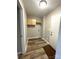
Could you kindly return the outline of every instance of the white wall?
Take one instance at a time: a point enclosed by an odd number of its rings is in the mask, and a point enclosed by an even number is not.
[[[55,49],[56,48],[56,44],[58,36],[59,29],[60,21],[60,11],[61,13],[60,8],[61,10],[60,6],[58,7],[53,11],[43,18],[43,32],[44,30],[43,34],[43,38],[48,41],[51,46]],[[52,36],[51,34],[52,32]]]
[[[41,38],[42,26],[43,25],[36,24],[35,27],[27,27],[27,35],[28,39],[37,38]],[[38,21],[42,22],[41,18],[32,16],[30,16],[29,15],[28,20],[31,19],[36,19],[36,21]]]
[[[27,35],[28,39],[37,38],[41,38],[41,25],[35,25],[35,27],[27,27]]]
[[[24,54],[26,52],[27,46],[27,33],[26,35],[27,31],[27,25],[26,27],[27,21],[27,14],[26,14],[24,6],[22,0],[19,0],[20,3],[22,8],[22,16],[23,16],[22,20],[23,24],[22,29],[22,53]]]
[[[60,23],[59,33],[57,42],[56,47],[56,54],[55,59],[61,59],[61,25]]]

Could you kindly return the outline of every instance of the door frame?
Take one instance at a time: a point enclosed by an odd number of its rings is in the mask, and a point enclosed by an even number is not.
[[[17,5],[20,9],[20,16],[21,20],[20,18],[20,24],[21,36],[21,45],[22,51],[18,54],[22,54],[26,51],[24,51],[25,49],[24,42],[25,44],[24,39],[24,31],[23,18],[23,10],[21,5],[19,1],[17,0]]]

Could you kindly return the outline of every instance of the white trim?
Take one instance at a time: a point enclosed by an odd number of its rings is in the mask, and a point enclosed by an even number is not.
[[[27,15],[25,13],[25,9],[23,4],[21,0],[19,0],[19,2],[21,6],[22,10],[21,11],[22,15],[21,13],[22,18],[21,16],[22,20],[21,18],[21,24],[22,36],[22,40],[21,38],[22,44],[22,54],[25,54],[27,49],[26,45],[27,47],[26,38],[27,40],[26,36],[27,35],[26,32],[27,25],[26,27],[25,22],[27,19]]]
[[[48,45],[49,43],[49,42],[43,38],[42,38]]]

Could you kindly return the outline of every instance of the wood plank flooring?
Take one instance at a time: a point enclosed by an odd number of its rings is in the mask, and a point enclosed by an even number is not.
[[[40,39],[29,39],[28,43],[27,52],[23,55],[20,56],[20,59],[55,59],[55,51],[50,47],[51,46],[47,44],[44,40]]]

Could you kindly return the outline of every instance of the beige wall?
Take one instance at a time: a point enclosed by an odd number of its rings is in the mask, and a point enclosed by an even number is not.
[[[60,22],[60,8],[61,10],[60,6],[58,7],[53,11],[43,18],[43,38],[47,40],[51,46],[55,49],[56,48],[56,44],[58,37],[59,28]],[[51,34],[52,32],[52,36]]]

